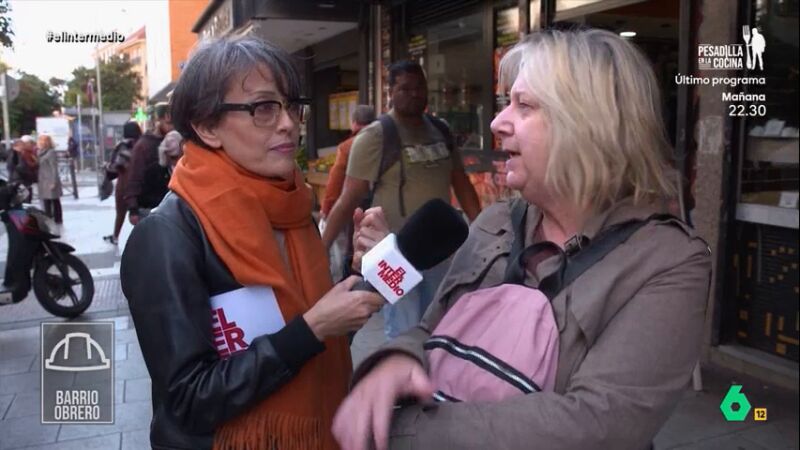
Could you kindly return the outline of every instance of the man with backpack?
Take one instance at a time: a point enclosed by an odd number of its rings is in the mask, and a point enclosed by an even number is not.
[[[168,191],[169,174],[167,169],[159,164],[158,148],[165,135],[174,129],[169,116],[167,103],[157,103],[153,109],[154,129],[142,135],[133,147],[124,199],[129,213],[129,220],[132,225],[136,225],[140,219],[146,216],[151,208],[155,208],[161,201]]]
[[[389,70],[389,81],[392,109],[359,133],[352,145],[343,192],[329,214],[322,241],[328,247],[350,219],[358,206],[382,206],[391,232],[397,232],[408,217],[427,201],[437,197],[449,203],[451,186],[464,212],[471,221],[479,214],[480,208],[478,197],[464,170],[459,151],[455,147],[449,128],[442,120],[425,113],[428,99],[426,79],[422,68],[417,62],[401,61],[393,64]],[[388,338],[393,338],[418,323],[431,300],[446,270],[446,262],[423,273],[423,282],[396,304],[384,306],[385,331]]]

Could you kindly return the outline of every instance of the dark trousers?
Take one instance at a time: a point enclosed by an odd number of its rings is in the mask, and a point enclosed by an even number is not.
[[[123,225],[128,212],[124,197],[127,186],[128,173],[127,170],[119,170],[115,188],[115,207],[116,213],[113,234],[114,239],[118,239]]]
[[[61,225],[63,222],[63,216],[62,207],[60,199],[43,199],[44,208],[45,212],[49,217],[53,218],[56,223]]]

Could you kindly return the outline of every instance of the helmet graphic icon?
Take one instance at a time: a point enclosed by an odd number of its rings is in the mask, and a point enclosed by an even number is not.
[[[74,332],[66,334],[51,351],[50,357],[45,360],[45,368],[58,371],[71,371],[76,372],[102,370],[110,368],[110,360],[106,357],[104,352],[98,343],[91,337],[89,333],[81,332]],[[70,358],[70,344],[73,339],[80,343],[83,342],[83,348],[79,347],[72,352],[73,358]],[[60,361],[68,362],[77,361],[77,365],[69,365],[57,364],[59,352],[63,347],[63,357]],[[99,362],[92,362],[92,349],[94,348],[99,356]],[[85,348],[85,361],[82,357],[84,353],[79,351]]]

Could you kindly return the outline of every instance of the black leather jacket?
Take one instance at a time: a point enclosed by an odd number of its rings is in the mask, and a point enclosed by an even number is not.
[[[324,349],[301,316],[291,319],[281,331],[254,339],[248,349],[225,359],[219,359],[212,334],[212,318],[209,297],[242,287],[214,252],[191,208],[172,191],[153,212],[136,226],[129,239],[122,257],[121,270],[122,289],[128,301],[141,348],[152,382],[153,418],[151,424],[151,445],[157,449],[210,449],[216,427],[276,391],[299,370],[304,363]]]

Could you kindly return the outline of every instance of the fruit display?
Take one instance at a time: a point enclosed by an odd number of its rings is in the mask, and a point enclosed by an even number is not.
[[[315,160],[309,161],[309,169],[318,172],[322,172],[326,173],[329,172],[335,161],[336,157],[336,153],[332,153],[324,157]]]

